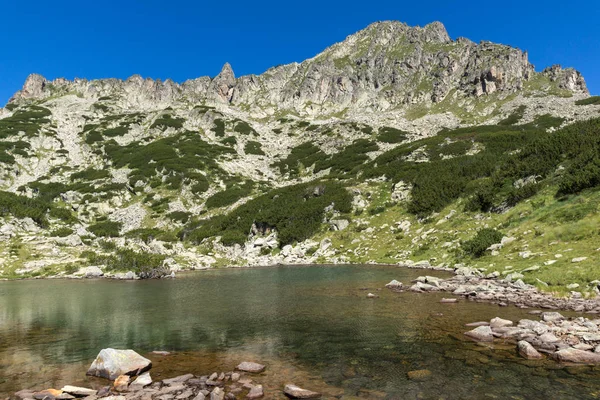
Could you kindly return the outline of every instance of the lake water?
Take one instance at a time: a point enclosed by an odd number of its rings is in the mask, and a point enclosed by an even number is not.
[[[154,361],[151,373],[156,380],[190,372],[198,375],[231,370],[241,361],[256,361],[267,365],[267,370],[255,379],[265,385],[266,398],[280,399],[282,385],[289,382],[325,393],[324,398],[363,399],[571,399],[597,398],[600,394],[600,369],[595,367],[565,367],[550,361],[528,361],[517,357],[514,345],[481,346],[462,336],[466,323],[500,317],[515,320],[532,317],[523,310],[461,300],[460,304],[439,304],[442,294],[394,293],[383,288],[392,278],[407,283],[426,271],[376,266],[308,266],[217,270],[179,275],[178,279],[128,282],[97,280],[38,280],[0,283],[0,399],[19,389],[57,387],[67,383],[99,387],[107,383],[103,380],[85,377],[85,372],[101,348],[132,348]],[[432,372],[426,380],[409,380],[407,372],[425,369]],[[151,354],[154,350],[172,351],[168,357]],[[379,298],[367,299],[367,292],[377,293]]]

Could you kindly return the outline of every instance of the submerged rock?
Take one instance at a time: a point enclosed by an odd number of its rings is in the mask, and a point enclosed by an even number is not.
[[[108,348],[100,351],[97,357],[88,370],[86,374],[113,380],[122,375],[127,375],[136,376],[150,369],[152,365],[150,361],[132,350],[120,350]]]
[[[517,346],[519,354],[523,357],[527,359],[540,359],[544,357],[528,342],[523,340],[519,341]]]
[[[235,368],[238,370],[246,372],[255,373],[259,373],[265,370],[265,366],[264,365],[253,362],[242,362]]]
[[[494,337],[493,334],[492,329],[488,326],[480,326],[470,331],[463,333],[467,336],[478,341],[488,342],[492,342]]]
[[[558,361],[567,362],[579,363],[590,364],[596,364],[600,363],[600,354],[588,351],[571,348],[568,348],[557,351],[554,355]]]
[[[284,394],[289,397],[293,399],[312,399],[321,397],[320,393],[301,388],[293,384],[286,384],[284,388]]]
[[[416,380],[420,381],[421,380],[425,380],[431,377],[432,374],[430,370],[424,369],[420,370],[408,371],[407,375],[410,380]]]

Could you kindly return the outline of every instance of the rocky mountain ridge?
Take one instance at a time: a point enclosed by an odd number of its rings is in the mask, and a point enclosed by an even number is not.
[[[126,108],[157,109],[178,103],[226,106],[248,111],[251,117],[267,117],[283,112],[312,117],[321,117],[337,113],[369,113],[401,110],[415,104],[430,105],[442,102],[449,97],[459,103],[486,95],[499,94],[502,99],[515,93],[544,94],[544,90],[556,90],[564,96],[589,96],[583,77],[578,71],[554,66],[537,73],[529,62],[527,53],[512,47],[486,42],[477,44],[463,38],[452,41],[442,24],[435,22],[424,27],[410,27],[401,23],[388,21],[375,23],[306,61],[271,68],[263,74],[235,77],[232,67],[227,62],[216,78],[202,77],[179,84],[169,80],[164,81],[148,79],[135,75],[124,81],[113,79],[68,81],[62,78],[50,81],[36,74],[30,76],[12,100],[41,99],[62,94],[73,93],[91,99],[97,99],[107,96],[118,96]],[[545,88],[528,88],[528,82],[543,81]]]
[[[451,40],[440,22],[416,28],[394,21],[373,24],[306,61],[272,68],[261,75],[236,77],[228,63],[215,78],[204,77],[180,83],[132,77],[126,80],[48,80],[34,73],[4,109],[0,111],[0,276],[15,277],[60,275],[128,277],[166,275],[181,268],[282,263],[333,262],[398,262],[437,251],[448,260],[456,253],[461,258],[460,241],[473,236],[473,228],[508,223],[502,215],[548,187],[556,191],[557,184],[576,186],[568,193],[576,193],[581,181],[592,182],[576,176],[591,155],[575,149],[594,149],[569,139],[594,141],[595,118],[600,117],[600,102],[589,96],[583,77],[577,71],[554,66],[537,73],[522,50],[486,42],[476,44],[466,39]],[[534,141],[544,140],[562,156],[548,160],[521,161],[518,157],[537,157]],[[586,134],[572,135],[574,123]]]

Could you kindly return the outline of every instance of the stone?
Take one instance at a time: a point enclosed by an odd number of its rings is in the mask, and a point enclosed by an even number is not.
[[[430,378],[432,374],[430,370],[424,369],[420,370],[416,370],[410,371],[406,374],[410,380],[415,380],[420,381],[425,380]]]
[[[76,397],[68,393],[64,392],[58,396],[55,397],[56,400],[72,400],[76,399]],[[95,395],[94,397],[96,397]]]
[[[219,387],[215,387],[211,393],[210,396],[210,400],[224,400],[225,394],[223,390]]]
[[[231,374],[231,378],[232,382],[237,382],[239,381],[241,376],[240,375],[239,373],[235,372]]]
[[[440,303],[447,304],[458,303],[458,299],[456,298],[442,298],[440,301]]]
[[[345,230],[349,225],[349,221],[344,219],[339,219],[337,220],[331,220],[330,223],[334,230],[339,231]]]
[[[523,357],[527,359],[540,359],[544,357],[528,342],[523,340],[522,340],[518,342],[517,346],[519,354]]]
[[[195,398],[193,399],[196,400],[204,400],[206,399],[206,395],[202,392],[199,392]]]
[[[377,298],[378,296],[372,293],[368,293],[367,296],[367,298]]]
[[[97,357],[88,370],[86,374],[113,380],[124,374],[135,376],[147,371],[152,367],[151,361],[141,356],[133,350],[119,350],[108,348],[100,351]]]
[[[493,318],[490,322],[490,326],[493,330],[497,328],[512,326],[513,322],[512,321],[496,317],[497,318]]]
[[[465,335],[475,340],[485,342],[492,342],[494,337],[492,330],[489,326],[480,326],[470,331],[466,332],[465,331]]]
[[[14,393],[14,396],[18,399],[22,400],[29,399],[33,398],[35,391],[29,389],[25,389]]]
[[[132,388],[132,390],[138,390],[153,383],[149,372],[145,372],[137,377],[130,385],[130,388]]]
[[[543,312],[541,315],[543,321],[548,322],[554,322],[558,321],[563,320],[565,319],[563,315],[557,312]]]
[[[113,389],[118,392],[123,392],[128,390],[128,388],[130,381],[131,377],[128,375],[119,375],[113,384]]]
[[[265,366],[264,365],[253,362],[242,362],[235,368],[238,370],[251,373],[259,373],[265,370]]]
[[[403,285],[402,283],[396,280],[393,280],[384,286],[387,288],[394,289],[398,289],[402,287]]]
[[[50,400],[54,399],[57,397],[62,394],[62,390],[52,389],[48,389],[33,393],[33,398],[36,400],[45,400],[43,399]]]
[[[194,378],[194,374],[185,374],[187,375],[183,375],[176,377],[168,379],[164,379],[163,382],[166,385],[171,385],[175,383],[184,383],[188,381],[190,379]]]
[[[588,257],[576,257],[571,260],[572,263],[579,263],[584,261],[587,260]]]
[[[251,400],[256,399],[258,399],[264,397],[263,385],[257,385],[252,387],[246,397],[246,398]]]
[[[83,397],[95,395],[97,394],[97,390],[86,388],[68,385],[66,385],[61,389],[62,391],[78,397]]]
[[[469,323],[465,324],[465,326],[470,327],[488,326],[490,325],[490,323],[486,321],[481,321],[477,322]]]
[[[556,352],[554,356],[558,361],[589,364],[596,364],[600,363],[600,353],[596,353],[588,351],[581,350],[573,348],[565,348],[567,349],[562,349]]]
[[[295,399],[313,399],[322,397],[320,393],[301,388],[293,384],[286,384],[284,388],[284,394],[288,397]]]

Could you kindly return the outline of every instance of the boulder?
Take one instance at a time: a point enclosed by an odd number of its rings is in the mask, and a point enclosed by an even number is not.
[[[543,312],[541,315],[543,321],[548,322],[554,322],[559,321],[565,319],[565,317],[561,314],[557,312]]]
[[[522,340],[523,341],[519,341],[517,346],[519,354],[523,357],[527,359],[540,359],[544,357],[531,345],[531,344],[526,341]]]
[[[492,342],[494,337],[493,336],[492,329],[488,326],[480,326],[470,331],[463,333],[467,336],[478,341],[487,342]]]
[[[331,220],[330,223],[334,230],[339,231],[345,230],[349,225],[349,221],[344,219],[339,219],[337,220]]]
[[[394,289],[398,289],[402,287],[403,285],[402,283],[396,280],[393,280],[384,286],[387,288]]]
[[[579,363],[590,364],[596,364],[600,363],[600,354],[588,351],[571,348],[568,348],[557,351],[554,355],[558,361],[567,362]]]
[[[238,370],[246,372],[255,373],[259,373],[265,370],[265,366],[264,365],[253,362],[242,362],[235,368]]]
[[[493,329],[511,326],[513,325],[513,322],[509,320],[501,319],[503,318],[495,317],[497,318],[493,318],[490,322],[490,327]]]
[[[132,350],[120,350],[109,348],[100,351],[97,357],[85,374],[115,380],[121,375],[125,375],[136,376],[150,369],[152,365],[150,361]]]
[[[77,397],[85,397],[95,395],[97,394],[97,390],[96,390],[74,386],[67,385],[60,389],[64,392],[68,393]]]
[[[309,399],[320,398],[322,394],[301,388],[293,384],[286,384],[284,388],[284,394],[288,397],[294,399]]]

